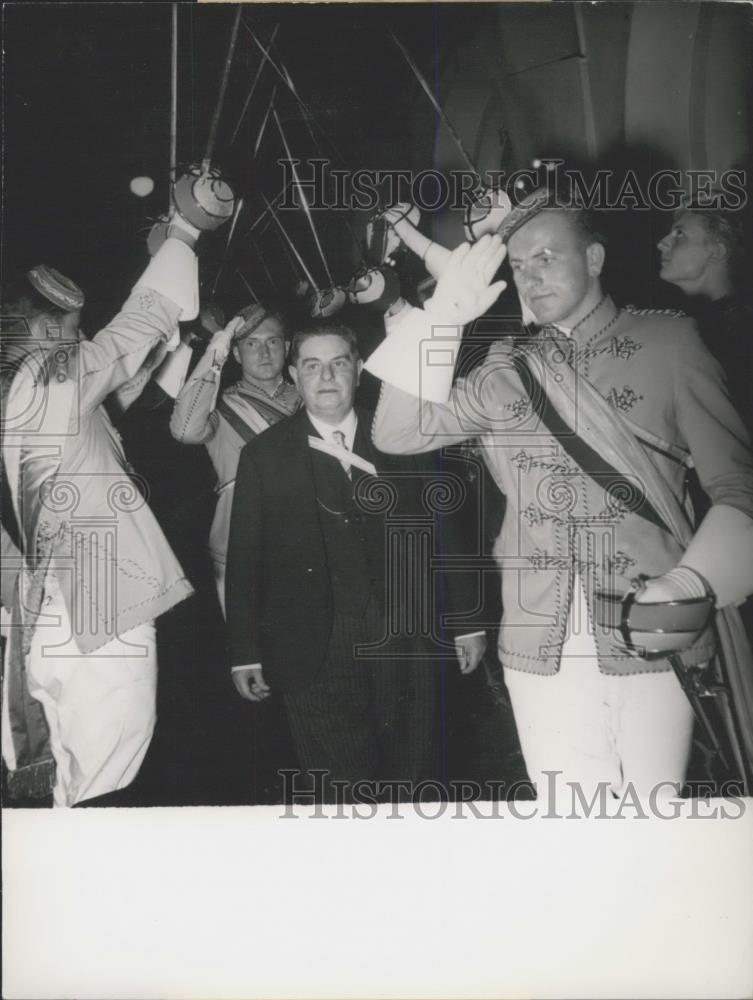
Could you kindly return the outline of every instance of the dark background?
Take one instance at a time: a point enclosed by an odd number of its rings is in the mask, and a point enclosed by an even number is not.
[[[2,260],[4,277],[44,260],[80,282],[89,298],[83,327],[92,332],[107,320],[144,263],[143,242],[150,224],[168,205],[171,4],[109,4],[11,5],[4,7],[5,65],[4,186]],[[294,156],[326,155],[337,168],[414,168],[405,123],[423,96],[385,30],[391,20],[430,80],[436,76],[442,45],[476,28],[479,12],[470,17],[455,6],[412,5],[385,10],[384,6],[260,5],[244,9],[243,21],[265,45],[275,24],[280,24],[275,55],[284,61],[300,94],[312,111],[311,125],[321,148],[315,148],[296,102],[281,83],[276,104]],[[251,150],[277,74],[266,66],[234,144],[230,140],[261,57],[246,28],[241,25],[214,157],[245,201],[229,257],[244,267],[256,292],[269,295],[269,282],[243,235],[263,206],[259,191],[272,198],[281,186],[282,171],[275,161],[285,154],[271,119],[254,169],[250,168]],[[205,148],[236,7],[232,6],[179,4],[178,163],[200,160]],[[351,233],[336,214],[318,211],[315,218],[335,280],[347,281],[353,271],[354,249]],[[293,282],[290,264],[271,228],[257,238],[270,271],[283,290]],[[325,284],[323,269],[301,213],[287,213],[284,220],[318,282]],[[227,234],[205,241],[202,279],[212,288]],[[230,265],[218,285],[219,298],[249,299]],[[155,192],[143,200],[130,193],[129,181],[140,174],[154,178]],[[426,103],[426,127],[432,129],[431,109]]]
[[[281,188],[283,147],[271,121],[255,164],[250,155],[276,73],[266,66],[234,142],[230,142],[261,57],[248,29],[265,45],[279,23],[274,57],[283,60],[308,108],[305,113],[283,85],[278,86],[276,106],[295,157],[328,156],[334,168],[380,170],[462,166],[430,104],[387,33],[392,25],[441,101],[451,98],[453,122],[487,169],[528,167],[532,156],[565,155],[572,166],[636,169],[642,177],[662,167],[702,167],[714,162],[713,123],[724,106],[742,136],[749,136],[749,94],[727,87],[716,55],[734,36],[752,37],[745,10],[709,21],[710,3],[697,18],[689,76],[678,62],[651,93],[644,112],[682,125],[708,97],[686,148],[661,148],[662,128],[653,124],[655,144],[627,142],[641,127],[627,112],[642,77],[657,74],[687,33],[680,17],[661,57],[641,64],[640,46],[664,35],[668,6],[657,4],[657,29],[641,20],[645,5],[586,4],[578,35],[572,4],[245,5],[214,157],[245,203],[228,253],[226,228],[201,239],[202,298],[215,294],[229,315],[250,300],[236,270],[240,268],[260,298],[290,297],[298,276],[272,227],[255,231],[265,268],[245,233],[263,207],[262,192],[271,199]],[[87,293],[82,325],[90,336],[112,317],[146,263],[146,232],[168,205],[171,4],[4,4],[3,94],[2,281],[43,261],[71,276]],[[231,687],[222,655],[222,627],[205,549],[213,502],[213,473],[203,448],[178,446],[168,433],[169,403],[135,409],[122,424],[128,456],[151,489],[150,502],[198,594],[160,619],[160,721],[149,756],[135,785],[119,797],[122,804],[240,803],[275,798],[273,767],[292,762],[277,707],[243,704]],[[488,688],[482,669],[461,684],[452,663],[443,672],[443,766],[445,776],[514,780],[521,772],[512,720],[500,686]],[[203,158],[236,6],[180,4],[179,9],[178,104],[178,164]],[[680,304],[680,294],[659,282],[656,242],[670,227],[666,211],[610,215],[607,281],[620,301],[662,306]],[[347,282],[358,260],[365,215],[321,210],[314,216],[335,281]],[[318,283],[326,284],[324,271],[301,211],[280,213]],[[582,131],[581,71],[586,53],[590,73],[599,155],[588,161]],[[499,494],[479,468],[473,488],[483,497],[486,528],[501,517]],[[367,350],[381,335],[381,318],[362,310],[348,312]],[[153,177],[155,192],[142,200],[128,190],[133,176]],[[488,92],[502,103],[487,106],[474,138],[467,123]],[[507,162],[495,135],[502,125],[511,129]],[[500,304],[516,311],[513,295]]]
[[[5,7],[4,188],[2,254],[3,280],[44,260],[73,278],[87,293],[82,325],[90,336],[111,318],[144,265],[147,228],[168,204],[171,6],[167,4],[67,4]],[[203,448],[177,445],[168,433],[169,402],[146,396],[119,423],[130,462],[148,484],[150,503],[197,593],[158,620],[160,660],[157,730],[144,766],[132,787],[90,805],[222,804],[275,801],[281,795],[274,768],[294,765],[283,716],[274,699],[256,707],[242,701],[232,688],[223,654],[223,630],[205,547],[213,506],[214,473]],[[312,114],[308,120],[318,141],[315,146],[296,101],[281,86],[276,103],[294,156],[328,155],[336,168],[405,169],[425,166],[412,147],[432,142],[434,115],[386,32],[387,12],[425,74],[438,88],[441,49],[477,29],[479,13],[422,5],[396,8],[264,5],[244,10],[243,20],[265,44],[278,22],[277,49]],[[271,123],[253,170],[249,155],[276,76],[267,66],[234,143],[230,141],[259,62],[259,51],[241,26],[214,157],[246,202],[216,294],[229,314],[250,298],[233,270],[239,265],[262,297],[273,291],[243,233],[261,208],[260,190],[270,198],[279,190],[282,174],[275,160],[285,152]],[[179,5],[178,163],[193,163],[203,155],[227,49],[235,7]],[[462,764],[463,777],[499,777],[504,756],[517,753],[513,726],[504,727],[482,670],[459,690],[457,667],[443,664],[443,700],[457,717],[472,702],[463,734],[452,733],[446,716],[440,728],[445,776]],[[347,281],[359,256],[352,233],[339,213],[317,212],[315,218],[336,281]],[[296,276],[272,229],[257,238],[277,288],[289,297]],[[212,292],[224,251],[226,231],[203,237],[200,264],[203,296]],[[285,223],[320,282],[325,277],[301,212],[284,212]],[[155,179],[155,193],[141,200],[129,192],[130,179],[141,174]],[[362,340],[379,336],[380,320],[361,311],[356,315]],[[423,134],[412,134],[408,124],[418,108]]]
[[[656,28],[645,24],[645,5],[614,3],[581,6],[580,36],[576,36],[573,4],[271,4],[245,5],[214,157],[245,201],[216,292],[233,309],[250,297],[235,272],[240,266],[259,297],[288,294],[297,277],[273,227],[254,233],[274,286],[245,234],[263,206],[261,194],[272,197],[280,190],[282,145],[271,120],[256,163],[251,167],[251,150],[274,83],[279,83],[276,103],[294,156],[326,156],[337,169],[424,169],[448,163],[448,136],[387,32],[395,29],[442,103],[449,94],[451,118],[485,168],[530,166],[532,156],[566,155],[570,165],[640,171],[709,166],[719,145],[711,128],[726,109],[726,132],[750,133],[750,85],[724,84],[724,52],[735,62],[729,39],[753,40],[745,5],[703,4],[698,21],[686,21],[696,36],[688,65],[672,58],[687,35],[686,24],[666,11],[695,5],[655,4]],[[151,223],[168,205],[171,4],[154,3],[4,4],[2,279],[43,260],[79,281],[89,297],[83,325],[90,334],[109,319],[144,263],[143,242]],[[178,162],[186,165],[204,153],[236,5],[179,3]],[[622,212],[610,219],[611,237],[607,277],[620,298],[643,304],[676,305],[680,296],[657,280],[656,242],[669,227],[668,213]],[[336,283],[351,276],[365,219],[321,210],[314,215]],[[298,104],[267,65],[234,142],[230,141],[261,57],[248,31],[266,44],[276,23],[280,25],[273,56],[284,61],[310,113],[307,129]],[[588,162],[577,74],[586,54],[597,133],[597,155]],[[303,214],[285,211],[283,218],[318,283],[327,283]],[[203,295],[213,290],[227,237],[226,230],[204,241],[202,267]],[[464,120],[489,91],[504,95],[472,137]],[[651,116],[677,124],[698,117],[686,146],[674,137],[661,149],[663,130]],[[644,67],[635,51],[668,31],[666,49]],[[140,174],[154,178],[155,192],[143,200],[129,193],[129,181]],[[509,131],[508,159],[482,145],[502,127]],[[644,114],[657,142],[636,144],[636,118]],[[641,78],[657,83],[647,99],[631,109]],[[466,84],[476,92],[464,106],[454,95]]]

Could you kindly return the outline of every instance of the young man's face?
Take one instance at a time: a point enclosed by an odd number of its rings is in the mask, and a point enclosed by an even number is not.
[[[323,421],[334,425],[340,423],[352,408],[362,364],[360,360],[355,358],[347,341],[337,334],[323,334],[310,337],[303,341],[295,365],[290,367],[290,374],[300,393],[307,412]]]
[[[676,217],[671,230],[658,244],[660,255],[660,278],[689,290],[704,277],[711,260],[715,245],[710,240],[703,220],[696,214],[688,210]]]
[[[233,355],[240,364],[244,376],[259,382],[278,382],[284,365],[285,351],[285,343],[283,329],[279,321],[273,317],[267,317],[254,331],[237,342],[233,348]]]
[[[604,251],[599,243],[586,246],[573,217],[565,210],[546,209],[525,224],[509,238],[508,256],[517,290],[522,300],[535,316],[539,323],[558,323],[566,327],[573,327],[591,307],[589,296],[599,288],[598,279],[604,259]]]

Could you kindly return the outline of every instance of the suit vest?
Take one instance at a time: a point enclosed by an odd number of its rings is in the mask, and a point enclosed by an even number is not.
[[[312,451],[312,456],[317,506],[326,553],[335,612],[352,617],[362,617],[372,596],[383,608],[384,600],[383,564],[384,530],[383,517],[367,514],[360,510],[354,498],[358,480],[364,474],[354,466],[352,482],[336,458],[317,451]]]

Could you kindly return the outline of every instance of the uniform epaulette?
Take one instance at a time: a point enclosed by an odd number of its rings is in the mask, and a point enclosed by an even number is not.
[[[633,315],[638,316],[659,315],[677,318],[687,318],[687,314],[684,311],[676,309],[664,309],[642,308],[631,305],[624,305],[623,310]]]

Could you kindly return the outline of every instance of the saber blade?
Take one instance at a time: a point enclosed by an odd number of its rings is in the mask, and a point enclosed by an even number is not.
[[[244,199],[240,198],[237,203],[231,224],[222,259],[216,275],[211,294],[215,295],[219,280],[228,258],[230,245],[242,207]]]
[[[247,279],[240,269],[236,269],[236,273],[242,281],[251,295],[255,303],[259,303],[258,297],[251,286]]]
[[[226,58],[217,101],[212,118],[206,150],[202,162],[202,173],[208,172],[216,140],[221,113],[223,108],[230,71],[232,65],[242,10],[239,4],[233,24],[230,41]]]
[[[470,157],[459,135],[450,121],[446,113],[437,100],[431,88],[411,58],[406,48],[396,35],[390,30],[390,35],[401,52],[417,80],[426,94],[435,110],[440,117],[448,132],[454,141],[462,157],[471,171],[479,177],[479,172]]]
[[[263,269],[274,294],[278,293],[278,287],[267,265],[263,255],[258,245],[252,237],[248,237],[255,255]]]
[[[259,64],[251,87],[248,95],[245,101],[237,124],[230,140],[231,145],[235,140],[251,100],[265,64],[265,60],[263,58]],[[279,22],[275,26],[266,50],[263,53],[267,55],[273,44],[279,29]]]
[[[273,88],[265,114],[257,136],[251,160],[251,166],[254,163],[260,147],[267,124],[270,113],[272,109],[277,89],[277,84],[275,84]]]
[[[334,285],[333,279],[321,244],[313,220],[308,203],[295,166],[295,162],[289,147],[279,118],[274,108],[272,112],[284,146],[288,159],[291,165],[297,188],[299,193],[304,211],[308,221],[328,279],[330,286]]]
[[[320,290],[317,284],[292,240],[285,229],[281,221],[268,201],[266,196],[262,195],[269,211],[284,237],[286,242],[304,273],[312,288],[318,293]]]
[[[244,236],[249,236],[265,218],[269,213],[272,207],[270,207],[266,207],[254,221],[249,229]],[[271,206],[276,205],[282,198],[286,192],[286,188],[285,188],[272,199]],[[270,206],[270,204],[265,197],[265,202]]]
[[[171,187],[170,192],[170,201],[168,210],[171,214],[174,210],[172,195],[172,184],[176,181],[177,165],[177,93],[178,41],[178,4],[173,2],[171,16],[171,91],[170,124],[169,177]]]

